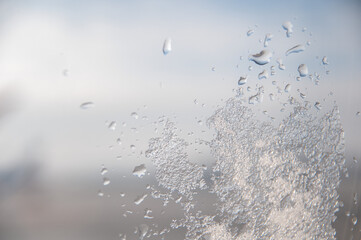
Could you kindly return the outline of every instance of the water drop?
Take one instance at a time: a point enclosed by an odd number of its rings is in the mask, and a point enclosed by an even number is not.
[[[251,66],[249,66],[248,69],[250,71],[252,71],[253,67]]]
[[[308,41],[306,42],[307,46],[310,46],[312,44],[310,43],[312,42]]]
[[[88,109],[93,107],[94,105],[94,103],[92,102],[85,102],[81,104],[80,107],[82,109]]]
[[[351,220],[354,226],[355,225],[356,225],[358,220],[356,216],[354,216]]]
[[[118,145],[121,145],[122,143],[121,139],[119,138],[118,137],[116,141]]]
[[[251,36],[254,32],[254,30],[252,29],[248,31],[247,32],[247,36]]]
[[[308,75],[308,68],[305,64],[301,64],[300,66],[299,64],[298,70],[300,77],[304,77]]]
[[[321,104],[318,102],[317,101],[314,105],[317,110],[321,110],[322,108]]]
[[[289,21],[287,21],[283,23],[282,26],[286,31],[287,38],[288,37],[290,37],[293,32],[293,24]]]
[[[249,60],[254,62],[259,65],[264,65],[270,62],[271,59],[273,54],[272,53],[271,51],[267,50],[262,50],[260,53],[251,55],[249,56]]]
[[[163,48],[163,54],[166,55],[172,51],[171,44],[171,40],[172,39],[168,38],[164,41]]]
[[[303,100],[306,96],[306,95],[302,93],[300,93],[300,96]]]
[[[138,177],[141,178],[144,176],[147,170],[146,169],[145,164],[141,164],[141,165],[135,167],[133,171],[133,175]]]
[[[106,169],[104,165],[102,165],[101,171],[101,175],[105,175],[108,171],[107,167]]]
[[[329,64],[328,61],[327,57],[325,55],[322,59],[322,64],[324,65],[328,65]]]
[[[130,149],[133,151],[135,151],[136,148],[135,145],[130,145]]]
[[[201,120],[199,120],[198,123],[199,125],[203,125],[203,121]]]
[[[97,194],[99,197],[103,197],[104,195],[104,194],[100,189]]]
[[[243,77],[242,75],[238,81],[238,85],[245,85],[243,84],[247,83],[248,76]]]
[[[357,111],[359,112],[356,112],[356,116],[360,116],[361,114],[361,112]]]
[[[211,70],[214,71],[215,71],[215,67],[212,67]]]
[[[116,128],[116,123],[117,122],[113,121],[109,123],[108,128],[108,129],[113,130],[117,129]]]
[[[137,113],[136,112],[132,112],[131,115],[131,117],[135,118],[133,119],[138,119],[139,117]]]
[[[291,84],[287,84],[285,87],[284,91],[286,92],[290,92],[291,88]]]
[[[269,42],[273,37],[273,35],[269,33],[265,35],[264,43],[264,47],[267,47]]]
[[[273,93],[270,93],[269,96],[271,101],[274,101],[275,99],[275,97]]]
[[[138,205],[144,201],[144,199],[149,195],[145,194],[142,194],[144,195],[139,196],[134,200],[134,204]]]
[[[280,65],[278,66],[280,70],[285,70],[285,65],[283,63],[282,59],[278,58],[277,61],[277,63]]]
[[[103,185],[106,186],[110,184],[110,180],[107,178],[103,178]]]
[[[259,80],[264,79],[268,79],[269,78],[269,74],[267,70],[266,69],[264,70],[260,73],[258,75],[258,79],[261,79]]]
[[[142,225],[139,225],[138,229],[139,233],[139,239],[142,240],[146,235],[149,229],[148,225],[144,224],[140,224]]]
[[[345,214],[348,218],[351,214],[350,211],[346,211]]]
[[[302,32],[304,32],[308,29],[305,27],[304,27],[302,28]]]
[[[120,195],[120,197],[124,197],[125,195],[126,194],[121,192]]]
[[[119,234],[119,236],[120,240],[126,240],[126,234]]]
[[[287,56],[292,53],[296,53],[303,52],[305,50],[305,46],[303,44],[299,44],[295,46],[286,51],[285,55],[286,53],[286,57]]]
[[[144,218],[147,219],[152,219],[155,217],[151,216],[152,210],[150,209],[145,209],[145,211]]]

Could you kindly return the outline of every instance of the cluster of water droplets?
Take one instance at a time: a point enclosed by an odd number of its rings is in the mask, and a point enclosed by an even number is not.
[[[298,44],[286,49],[282,49],[282,58],[272,59],[278,54],[269,48],[275,35],[267,33],[264,38],[262,49],[252,54],[248,58],[255,66],[264,68],[255,77],[250,74],[240,76],[235,96],[229,99],[210,116],[207,121],[196,119],[199,127],[206,125],[216,133],[210,141],[197,140],[197,144],[205,144],[215,160],[211,168],[192,161],[187,151],[191,144],[183,137],[179,136],[180,130],[170,118],[160,117],[155,123],[157,136],[150,139],[148,147],[144,152],[133,144],[128,145],[129,155],[140,154],[149,159],[151,163],[134,164],[130,174],[140,182],[150,174],[156,179],[157,185],[149,185],[133,199],[133,204],[140,207],[151,198],[162,201],[163,207],[174,203],[183,212],[183,216],[173,218],[169,226],[162,228],[149,222],[157,218],[152,209],[143,207],[143,220],[148,222],[138,225],[134,232],[138,239],[155,238],[164,238],[172,229],[185,228],[185,239],[213,240],[234,239],[335,239],[335,229],[331,226],[336,219],[335,214],[340,207],[336,190],[339,186],[341,173],[345,172],[344,137],[338,109],[335,105],[327,112],[317,115],[322,110],[321,100],[311,102],[305,100],[307,90],[297,89],[298,100],[292,95],[295,91],[289,81],[279,85],[274,79],[271,84],[277,87],[277,92],[271,92],[261,83],[273,78],[278,68],[281,72],[286,70],[287,58],[291,55],[299,56],[310,43]],[[279,103],[281,113],[289,106],[290,112],[277,125],[267,110],[261,111],[269,120],[262,120],[255,115],[255,107],[261,105],[266,94],[268,101]],[[298,81],[305,77],[319,80],[319,74],[310,74],[306,63],[300,62],[297,69],[290,69],[291,73],[296,73]],[[198,194],[209,194],[214,207],[213,212],[202,212],[196,198]],[[288,39],[294,34],[293,25],[289,20],[282,24]],[[100,171],[104,186],[109,185],[108,170],[103,164]],[[163,54],[167,55],[172,51],[170,38],[166,38],[163,45]],[[148,120],[147,116],[140,117],[136,111],[129,114],[134,121]],[[118,128],[116,120],[105,123],[107,128],[114,132]],[[85,101],[79,108],[88,109],[95,104]],[[329,65],[328,59],[325,55],[320,62],[323,66]],[[287,102],[281,102],[278,97],[283,94],[288,95]],[[119,136],[115,142],[124,149],[124,142]],[[251,38],[257,28],[252,28],[245,34]],[[257,79],[256,87],[247,86],[253,79]],[[126,217],[134,213],[128,209],[122,216]],[[274,61],[277,62],[269,68],[264,67]],[[126,239],[126,234],[120,234],[119,239]],[[353,217],[352,224],[357,225],[357,218]],[[146,166],[152,165],[154,171],[148,170]],[[99,189],[98,196],[103,197],[104,193]],[[131,128],[132,132],[137,133],[139,129]],[[119,197],[123,198],[127,195],[122,192]],[[248,70],[252,71],[253,67],[249,65]],[[193,100],[197,106],[199,100]],[[119,126],[126,127],[124,122]],[[187,136],[193,136],[193,131]]]

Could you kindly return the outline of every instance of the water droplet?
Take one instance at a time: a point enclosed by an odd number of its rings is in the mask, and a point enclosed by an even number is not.
[[[345,214],[348,218],[351,214],[350,211],[346,211]]]
[[[303,100],[306,96],[306,95],[302,93],[300,93],[300,96]]]
[[[198,120],[198,124],[200,125],[204,125],[203,124],[202,120]]]
[[[104,195],[104,194],[100,189],[97,194],[99,197],[103,197]]]
[[[139,117],[137,113],[136,112],[132,112],[131,115],[131,117],[135,118],[133,119],[138,119]]]
[[[249,56],[249,60],[254,62],[259,65],[264,65],[270,62],[271,59],[273,54],[272,53],[272,52],[266,49],[264,51],[263,49],[260,53],[251,55]]]
[[[354,226],[355,225],[357,224],[357,220],[358,220],[356,216],[354,216],[351,220]]]
[[[144,218],[147,219],[152,219],[155,217],[151,216],[152,210],[150,209],[145,209],[145,211]]]
[[[139,233],[139,239],[141,240],[145,237],[148,232],[149,228],[148,225],[144,224],[140,224],[142,225],[139,225],[138,229]]]
[[[163,48],[163,54],[166,55],[172,51],[171,44],[171,40],[172,39],[168,38],[164,41]]]
[[[101,171],[101,175],[106,175],[104,174],[108,173],[108,169],[104,167],[106,166],[102,165]]]
[[[321,104],[318,102],[317,101],[314,105],[317,110],[321,110],[322,108]]]
[[[126,240],[126,234],[119,234],[119,236],[120,240]]]
[[[82,109],[88,109],[93,107],[94,105],[94,103],[92,102],[85,102],[81,104],[80,107]]]
[[[304,27],[302,28],[302,32],[304,32],[308,29],[305,27]]]
[[[280,70],[285,70],[285,65],[283,63],[282,59],[278,58],[277,61],[277,63],[280,65],[278,66]]]
[[[135,145],[130,145],[130,149],[133,151],[137,150],[136,149]]]
[[[286,57],[287,56],[292,53],[296,53],[303,52],[305,50],[305,46],[303,44],[299,44],[295,46],[286,51],[285,55],[286,53]]]
[[[249,66],[248,69],[250,71],[252,71],[253,67],[252,69],[252,66]]]
[[[134,200],[134,204],[138,205],[144,201],[144,199],[149,195],[145,194],[142,194],[144,195],[139,196]]]
[[[291,84],[287,84],[285,87],[284,91],[286,92],[290,92],[291,90]]]
[[[133,175],[138,177],[141,178],[144,176],[147,170],[146,169],[145,164],[141,164],[141,165],[135,167],[133,171]]]
[[[358,195],[359,194],[355,193],[353,195],[353,201],[356,206],[358,202]],[[356,162],[357,162],[357,161],[356,160]]]
[[[214,71],[215,71],[215,67],[212,67],[211,70]]]
[[[239,80],[238,81],[238,85],[243,85],[248,82],[247,81],[248,76],[243,77],[245,76],[241,76]]]
[[[103,178],[103,185],[105,186],[110,184],[110,180],[107,178]]]
[[[248,31],[247,32],[247,36],[251,36],[254,32],[254,30],[252,29]]]
[[[356,116],[360,116],[361,114],[361,112],[357,111],[359,112],[356,112]]]
[[[308,68],[305,64],[301,64],[300,66],[299,64],[298,70],[300,77],[304,77],[308,75]]]
[[[117,129],[116,128],[116,123],[117,122],[113,121],[109,123],[108,128],[108,129],[113,130]]]
[[[329,64],[328,61],[327,57],[325,55],[322,59],[322,64],[324,65],[328,65]]]
[[[118,145],[121,145],[122,143],[121,139],[119,138],[118,137],[116,141]]]
[[[283,23],[282,26],[286,31],[287,38],[288,37],[290,37],[293,32],[293,24],[289,21],[287,21]]]
[[[121,192],[120,195],[120,197],[124,197],[125,195],[125,193]]]
[[[264,47],[267,47],[269,42],[273,37],[273,35],[269,33],[265,35],[264,43]]]
[[[275,99],[275,97],[273,93],[270,93],[269,96],[271,101],[274,101]]]
[[[264,70],[260,73],[258,75],[258,79],[261,79],[259,80],[264,79],[268,79],[269,78],[269,74],[267,70],[266,69]]]
[[[309,41],[308,40],[306,44],[308,45],[306,46],[309,46],[311,45],[311,42]]]

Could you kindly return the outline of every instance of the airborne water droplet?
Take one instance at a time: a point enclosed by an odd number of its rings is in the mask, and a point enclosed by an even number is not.
[[[172,51],[171,44],[171,40],[172,39],[168,38],[164,41],[163,48],[163,54],[166,55]]]
[[[275,97],[273,93],[270,93],[269,96],[271,101],[274,101]]]
[[[304,77],[308,75],[308,68],[305,64],[301,64],[300,66],[299,64],[298,70],[300,77]]]
[[[238,81],[238,85],[243,85],[248,82],[247,81],[248,76],[243,77],[242,75]]]
[[[264,65],[270,62],[271,59],[273,54],[272,53],[272,52],[266,49],[264,51],[263,49],[260,53],[251,55],[249,56],[249,60],[254,62],[259,65]]]
[[[80,107],[82,109],[88,109],[93,107],[94,105],[94,103],[92,102],[85,102],[81,104]]]
[[[134,204],[138,205],[144,201],[144,199],[149,195],[145,194],[142,194],[144,195],[139,196],[134,200]]]
[[[105,175],[108,171],[107,167],[106,169],[104,165],[102,165],[101,171],[101,175]]]
[[[322,64],[324,65],[328,65],[329,64],[328,61],[327,57],[325,55],[322,59]]]
[[[286,51],[285,55],[287,56],[292,53],[296,53],[303,52],[305,50],[305,46],[303,44],[299,44],[295,46]]]
[[[290,92],[291,88],[291,84],[287,84],[285,87],[284,91],[286,92]]]
[[[258,79],[261,79],[259,80],[264,79],[268,79],[269,78],[269,74],[267,70],[266,69],[264,70],[260,73],[258,75]]]
[[[269,33],[265,35],[264,43],[264,47],[267,47],[269,42],[273,37],[273,35]]]
[[[318,102],[317,102],[313,105],[315,106],[317,110],[321,110],[322,108],[321,104]]]
[[[288,37],[290,37],[293,32],[293,24],[289,21],[285,21],[287,22],[284,22],[282,26],[286,31],[287,38]]]
[[[139,239],[143,239],[146,235],[149,229],[148,225],[144,224],[140,224],[142,225],[139,225],[138,229],[139,233]]]
[[[110,124],[109,122],[108,129],[113,130],[117,129],[116,128],[116,122],[114,121],[113,120]]]
[[[110,180],[107,178],[103,178],[103,185],[105,186],[110,184]]]
[[[99,197],[103,197],[104,195],[104,194],[100,189],[97,194]]]
[[[133,119],[138,119],[139,117],[137,113],[136,112],[132,112],[131,115],[131,117],[135,118]]]
[[[146,169],[145,164],[141,164],[141,165],[135,167],[133,171],[133,175],[138,177],[141,178],[144,176],[147,170]]]
[[[356,225],[358,220],[356,216],[354,216],[351,220],[354,226],[355,225]]]
[[[285,70],[285,67],[283,63],[282,59],[278,58],[277,61],[277,63],[280,65],[278,66],[280,70]]]
[[[252,29],[248,31],[247,32],[247,36],[251,36],[254,32],[254,30]]]

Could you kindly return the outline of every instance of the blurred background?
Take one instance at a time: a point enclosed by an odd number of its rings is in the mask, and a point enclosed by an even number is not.
[[[71,0],[0,0],[0,240],[30,240],[34,239],[71,240],[119,239],[119,234],[127,234],[127,239],[137,239],[134,228],[144,223],[161,229],[169,227],[170,220],[182,213],[174,204],[163,208],[162,203],[149,196],[139,205],[133,204],[136,198],[147,193],[146,184],[155,184],[151,162],[144,157],[149,139],[159,135],[156,122],[163,116],[175,122],[182,131],[182,136],[192,144],[199,139],[210,140],[213,132],[203,123],[225,100],[234,96],[239,76],[249,75],[248,83],[253,89],[259,82],[257,76],[261,68],[248,61],[248,54],[262,51],[265,34],[270,33],[274,35],[268,46],[276,53],[271,62],[277,66],[276,57],[282,57],[287,71],[278,71],[274,77],[281,86],[291,82],[295,95],[297,88],[306,89],[308,99],[320,101],[328,96],[321,104],[326,107],[335,101],[339,107],[346,140],[346,162],[350,174],[341,182],[339,193],[344,205],[337,214],[338,218],[335,224],[338,239],[361,239],[361,222],[352,223],[353,216],[360,218],[361,170],[360,166],[361,106],[361,2],[356,0],[302,1],[167,1]],[[318,86],[309,81],[296,81],[297,67],[301,61],[307,62],[310,72],[321,75]],[[193,161],[210,167],[213,161],[205,146],[197,146],[188,153]],[[307,43],[307,49],[297,59],[293,56],[285,57],[284,52],[295,45]],[[275,119],[282,119],[279,105],[273,105],[266,102],[264,106]],[[132,175],[133,168],[145,163],[148,173],[142,179]],[[165,235],[165,239],[183,239],[184,231],[180,228]],[[162,49],[165,38],[172,38],[172,51],[164,56]],[[293,35],[289,39],[281,25],[286,21],[292,21]],[[144,219],[145,208],[152,209],[154,219]],[[326,55],[329,65],[322,65],[321,60]],[[272,81],[267,78],[265,85],[265,92]],[[103,164],[109,172],[102,175]]]

